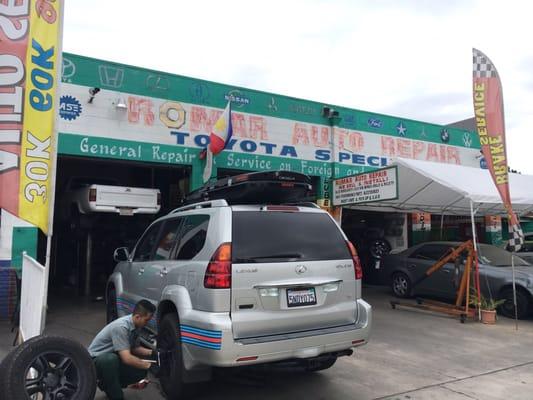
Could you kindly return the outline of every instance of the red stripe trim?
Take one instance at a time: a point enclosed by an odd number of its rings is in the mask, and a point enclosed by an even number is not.
[[[213,343],[221,343],[222,339],[220,338],[213,338],[196,334],[191,333],[187,332],[181,331],[181,335],[183,336],[192,338]]]

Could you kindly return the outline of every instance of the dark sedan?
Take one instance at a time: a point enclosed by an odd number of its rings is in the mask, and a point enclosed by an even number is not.
[[[450,262],[413,288],[413,283],[451,248],[459,246],[460,242],[429,242],[414,246],[397,254],[390,254],[383,259],[380,273],[383,283],[390,284],[394,295],[398,297],[409,297],[415,295],[428,295],[442,298],[455,299],[458,281],[464,267],[463,262],[459,266],[460,271],[456,272],[455,264]],[[498,309],[501,314],[514,318],[514,310],[512,284],[511,253],[492,245],[480,244],[478,248],[478,254],[481,290],[483,295],[490,298],[507,300]],[[517,293],[517,304],[518,318],[526,318],[533,309],[533,265],[515,255],[515,278]]]

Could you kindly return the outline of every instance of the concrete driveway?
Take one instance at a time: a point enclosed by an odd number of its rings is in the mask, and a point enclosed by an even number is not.
[[[515,330],[514,321],[501,317],[496,326],[488,326],[472,321],[462,324],[452,317],[405,309],[391,310],[388,302],[391,297],[387,289],[379,287],[365,287],[363,293],[374,309],[374,322],[371,340],[352,356],[339,359],[331,369],[322,372],[307,374],[272,368],[218,370],[211,382],[192,386],[189,398],[201,400],[250,399],[258,400],[329,399],[374,399],[403,400],[444,399],[460,400],[473,399],[485,400],[516,399],[530,400],[533,396],[533,319],[519,322],[519,330]],[[57,308],[52,307],[48,319],[47,333],[73,337],[86,345],[104,324],[104,303],[75,304],[70,302]],[[125,398],[133,400],[163,399],[155,382],[142,392],[127,390]],[[0,358],[7,352],[11,338],[4,323],[0,328]],[[102,400],[106,397],[99,392],[96,399]]]

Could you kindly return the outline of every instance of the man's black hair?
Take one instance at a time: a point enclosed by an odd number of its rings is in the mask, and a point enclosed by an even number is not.
[[[136,304],[133,310],[133,315],[139,315],[143,316],[152,315],[156,312],[156,308],[150,301],[143,299],[136,303]]]

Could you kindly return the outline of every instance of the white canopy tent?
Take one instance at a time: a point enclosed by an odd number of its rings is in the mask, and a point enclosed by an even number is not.
[[[381,211],[426,212],[443,215],[470,215],[471,220],[474,246],[477,252],[477,242],[474,224],[474,215],[498,215],[507,216],[500,197],[489,171],[485,169],[399,158],[392,164],[398,167],[398,198],[394,200],[385,200],[374,203],[358,204],[348,207],[352,208]],[[513,211],[519,215],[524,215],[533,210],[533,175],[509,174],[510,192]],[[517,308],[514,261],[512,256],[513,289],[515,313]]]
[[[484,169],[447,164],[398,158],[392,165],[396,165],[398,169],[398,199],[369,203],[352,205],[347,207],[361,209],[379,211],[427,212],[436,214],[455,215],[471,215],[471,204],[475,208],[478,215],[506,215],[501,199],[488,170]],[[516,174],[509,174],[510,187],[513,209],[518,215],[523,215],[533,210],[533,176]]]

